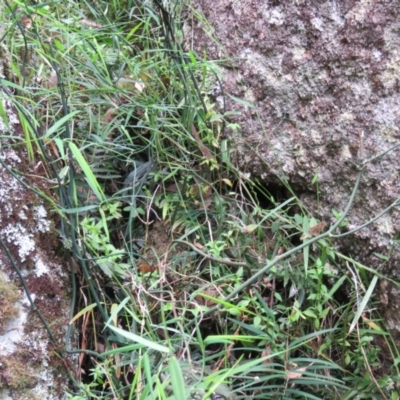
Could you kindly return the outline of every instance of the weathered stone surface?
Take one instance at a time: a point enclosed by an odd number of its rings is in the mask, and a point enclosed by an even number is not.
[[[210,27],[194,17],[185,27],[187,46],[192,45],[201,55],[205,50],[209,59],[230,59],[223,64],[223,77],[225,92],[254,103],[255,108],[245,107],[228,99],[227,109],[241,110],[241,115],[236,120],[242,128],[239,136],[231,135],[243,169],[255,176],[262,178],[266,185],[287,181],[316,217],[332,223],[332,209],[343,211],[348,200],[358,172],[354,164],[373,157],[391,148],[400,142],[400,86],[399,82],[400,62],[400,9],[396,1],[361,0],[321,1],[195,0],[192,5],[209,21]],[[367,164],[356,199],[349,215],[350,229],[360,226],[398,199],[400,194],[399,170],[400,166],[399,148]],[[338,242],[341,248],[370,267],[376,268],[381,262],[373,253],[390,254],[390,259],[383,271],[391,277],[399,277],[400,251],[395,241],[400,227],[400,213],[398,208],[394,208],[377,221],[357,233]],[[388,304],[381,308],[386,314],[388,324],[400,343],[400,324],[395,320],[400,300],[392,298],[397,289],[387,282],[381,285],[381,301]],[[318,187],[321,192],[317,200],[317,187],[310,182],[318,174]]]
[[[50,196],[49,190],[42,177],[45,173],[43,166],[39,161],[30,163],[23,143],[24,137],[15,110],[0,87],[0,100],[8,115],[9,131],[0,117],[0,157],[2,161],[0,165],[0,237],[7,247],[16,266],[20,270],[35,305],[49,326],[56,341],[51,340],[48,333],[30,303],[22,285],[21,280],[6,251],[0,245],[0,400],[62,399],[68,382],[65,355],[65,333],[69,322],[70,304],[70,279],[67,266],[63,260],[54,253],[59,244],[58,236],[54,229],[54,224],[42,198],[27,188],[7,170],[6,166],[25,174],[19,178],[27,185],[36,188]],[[1,62],[5,62],[6,49],[0,46]],[[4,78],[5,72],[0,62],[0,77]]]

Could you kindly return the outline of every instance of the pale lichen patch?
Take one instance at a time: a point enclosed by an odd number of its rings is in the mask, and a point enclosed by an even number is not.
[[[39,205],[39,206],[34,207],[34,217],[36,221],[36,231],[39,232],[48,232],[50,229],[50,222],[47,217],[47,212],[43,205]]]
[[[16,302],[14,304],[16,311],[13,318],[8,321],[4,328],[4,333],[0,337],[0,356],[7,356],[12,353],[16,350],[20,342],[24,337],[23,329],[27,321],[28,313],[26,308],[30,305],[27,297],[25,293],[22,295],[20,295],[20,299]]]
[[[18,250],[18,254],[21,261],[24,262],[30,254],[34,251],[35,247],[35,243],[34,239],[33,234],[28,232],[25,227],[18,223],[15,225],[10,224],[1,230],[0,234],[5,237],[7,242],[16,246]]]
[[[37,257],[35,260],[35,275],[39,277],[50,272],[48,265],[45,263],[43,261],[40,257]]]
[[[18,214],[18,217],[22,220],[26,220],[29,218],[26,215],[24,210],[22,209],[21,209]]]

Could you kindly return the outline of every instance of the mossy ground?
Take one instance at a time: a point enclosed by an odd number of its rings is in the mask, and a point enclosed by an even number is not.
[[[7,325],[9,321],[17,316],[19,312],[18,306],[16,306],[16,302],[21,298],[21,293],[19,288],[14,284],[8,280],[6,280],[4,275],[0,270],[0,334],[4,333],[7,328]]]

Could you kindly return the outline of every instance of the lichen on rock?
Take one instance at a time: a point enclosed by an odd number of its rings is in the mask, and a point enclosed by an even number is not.
[[[48,190],[39,177],[35,181],[27,176],[31,175],[35,165],[29,162],[23,145],[18,146],[23,140],[22,130],[13,108],[1,91],[0,98],[7,113],[11,133],[0,118],[0,222],[0,236],[12,257],[0,246],[0,399],[62,399],[68,382],[65,365],[56,349],[64,347],[64,338],[70,311],[69,289],[70,285],[66,264],[61,257],[55,255],[55,250],[58,245],[57,235],[50,229],[53,223],[43,200],[28,187],[34,185],[39,186],[43,192]],[[50,326],[56,341],[51,341],[48,333],[32,307],[31,303],[26,294],[16,268],[20,271],[35,305]],[[12,174],[11,169],[28,172],[26,177]],[[21,180],[28,186],[22,185]]]

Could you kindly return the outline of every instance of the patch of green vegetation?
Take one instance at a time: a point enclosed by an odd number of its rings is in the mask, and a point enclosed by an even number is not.
[[[0,271],[0,334],[4,334],[9,321],[18,316],[19,312],[18,308],[15,304],[21,297],[19,288],[15,286],[12,282],[6,280],[3,273]]]
[[[15,352],[6,356],[0,357],[0,363],[1,367],[0,372],[0,389],[10,389],[21,392],[34,387],[38,379],[37,374],[30,368],[28,367],[27,358],[31,356],[26,352]]]
[[[170,1],[79,1],[24,3],[10,0],[2,17],[8,32],[3,39],[10,52],[15,81],[2,80],[5,92],[19,112],[29,155],[39,154],[46,169],[42,182],[54,190],[56,200],[47,198],[62,218],[60,238],[73,257],[72,282],[80,281],[79,291],[72,287],[77,307],[73,321],[81,334],[79,348],[66,351],[82,352],[80,368],[86,372],[71,390],[69,399],[157,399],[216,398],[216,393],[227,399],[397,398],[399,354],[373,308],[372,297],[379,273],[338,252],[331,240],[331,234],[346,226],[346,216],[355,196],[349,193],[349,208],[333,212],[338,221],[330,226],[316,219],[295,195],[280,202],[258,182],[250,180],[235,164],[229,136],[240,127],[229,123],[230,113],[212,96],[212,89],[219,86],[218,65],[181,46],[182,3]],[[380,349],[374,342],[379,336],[394,356],[388,371],[380,371]],[[65,343],[72,343],[70,326]]]

